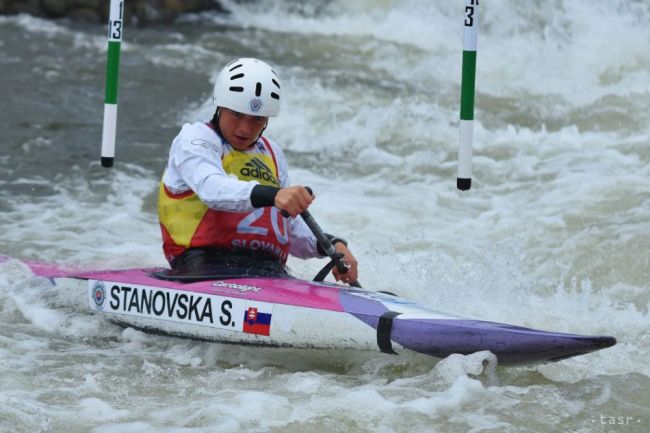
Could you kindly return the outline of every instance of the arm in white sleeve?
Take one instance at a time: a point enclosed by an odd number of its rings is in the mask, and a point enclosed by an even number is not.
[[[319,258],[325,257],[318,250],[316,237],[301,217],[289,218],[290,244],[289,254],[304,259],[316,257]]]
[[[259,183],[252,181],[241,181],[225,172],[221,164],[221,158],[223,150],[219,137],[205,125],[201,124],[185,125],[172,144],[168,166],[163,180],[171,191],[177,193],[191,189],[207,207],[217,210],[243,212],[252,211],[253,207],[251,203],[251,190]]]

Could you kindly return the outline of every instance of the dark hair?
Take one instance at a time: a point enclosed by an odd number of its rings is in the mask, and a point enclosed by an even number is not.
[[[210,122],[215,131],[217,132],[219,136],[223,136],[221,132],[219,127],[219,123],[220,107],[217,107],[213,116]]]

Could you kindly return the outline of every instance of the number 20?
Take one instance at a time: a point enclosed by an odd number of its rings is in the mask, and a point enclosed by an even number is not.
[[[266,208],[257,208],[240,221],[237,228],[238,233],[254,234],[264,236],[268,236],[268,229],[261,227],[253,226],[253,223],[262,217]],[[270,208],[271,216],[271,222],[274,233],[278,241],[282,244],[286,244],[289,240],[288,233],[287,220],[283,218],[281,220],[283,224],[283,229],[281,231],[278,223],[279,213],[278,209],[274,207]]]

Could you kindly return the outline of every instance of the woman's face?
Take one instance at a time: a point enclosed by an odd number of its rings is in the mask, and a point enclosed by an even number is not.
[[[266,126],[268,121],[268,117],[250,115],[241,113],[222,107],[219,116],[219,128],[225,140],[234,148],[241,151],[245,150],[258,139],[261,133]]]

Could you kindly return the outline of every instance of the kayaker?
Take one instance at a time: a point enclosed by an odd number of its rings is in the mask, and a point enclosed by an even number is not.
[[[281,99],[280,78],[266,62],[251,58],[241,58],[228,63],[219,73],[214,89],[215,113],[210,121],[185,124],[172,143],[167,166],[160,185],[158,207],[165,256],[174,270],[181,272],[198,272],[215,263],[237,267],[250,261],[271,263],[272,273],[282,273],[289,254],[300,258],[323,257],[325,253],[299,214],[308,208],[314,198],[303,185],[290,186],[286,159],[279,145],[262,134],[270,118],[279,115]],[[358,276],[357,261],[342,238],[328,235],[349,269],[341,275],[334,266],[333,273],[335,280],[347,283],[356,281]],[[281,210],[290,216],[286,219]]]

